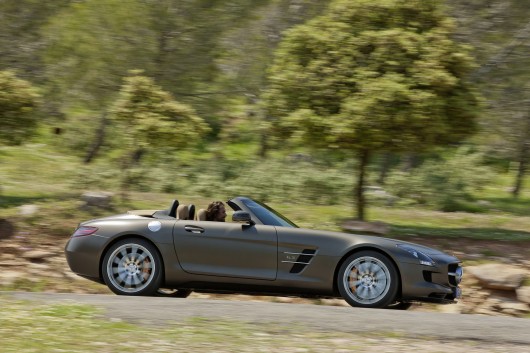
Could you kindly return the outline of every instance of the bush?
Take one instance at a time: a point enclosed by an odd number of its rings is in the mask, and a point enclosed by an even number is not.
[[[388,178],[387,187],[390,192],[401,198],[412,200],[417,203],[430,205],[442,211],[449,212],[458,211],[479,212],[483,210],[472,203],[473,198],[472,194],[474,190],[482,189],[489,181],[492,174],[489,168],[481,165],[482,158],[481,154],[469,154],[464,150],[458,150],[454,157],[440,160],[432,160],[413,170],[409,173],[399,172],[392,173]]]

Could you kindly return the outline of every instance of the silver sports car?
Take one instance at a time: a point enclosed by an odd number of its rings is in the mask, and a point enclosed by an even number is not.
[[[437,250],[407,242],[372,236],[305,229],[300,228],[276,211],[264,204],[246,197],[236,197],[226,202],[233,209],[232,222],[215,222],[203,220],[201,210],[195,215],[194,205],[180,205],[176,199],[168,210],[136,211],[81,223],[66,245],[65,254],[71,270],[81,276],[107,285],[114,293],[124,295],[161,295],[185,297],[192,291],[281,295],[295,295],[307,297],[342,297],[352,306],[376,308],[408,308],[413,300],[452,304],[459,296],[463,269],[458,259]]]

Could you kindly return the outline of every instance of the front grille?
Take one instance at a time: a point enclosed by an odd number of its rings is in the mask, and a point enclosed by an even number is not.
[[[455,287],[459,285],[462,279],[463,273],[463,269],[460,263],[454,263],[448,265],[448,280],[450,285]]]
[[[423,277],[426,282],[428,282],[432,283],[432,272],[424,270],[423,273]]]

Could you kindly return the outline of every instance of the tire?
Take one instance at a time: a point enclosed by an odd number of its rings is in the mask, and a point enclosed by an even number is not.
[[[192,290],[182,289],[159,288],[155,294],[155,296],[162,297],[187,298],[192,292]]]
[[[401,310],[408,310],[413,304],[409,302],[405,302],[397,301],[396,302],[389,304],[391,305],[386,306],[386,309]]]
[[[339,270],[337,280],[338,288],[341,295],[350,306],[369,308],[382,308],[386,307],[394,302],[399,286],[399,277],[396,269],[392,262],[384,255],[375,251],[365,250],[351,255],[343,262]]]
[[[124,239],[111,246],[105,254],[102,264],[102,273],[104,281],[111,291],[119,295],[132,295],[136,296],[149,295],[156,293],[162,281],[162,277],[163,269],[160,255],[155,247],[150,243],[141,239]]]

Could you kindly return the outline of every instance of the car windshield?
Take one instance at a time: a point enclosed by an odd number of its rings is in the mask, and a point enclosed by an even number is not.
[[[291,227],[298,228],[298,226],[284,216],[279,213],[268,206],[262,203],[249,199],[243,199],[242,201],[254,214],[264,225],[280,226],[287,227]]]

